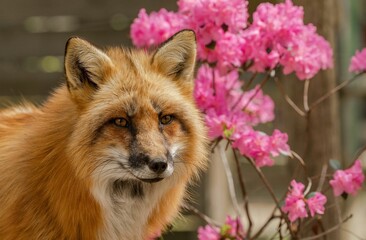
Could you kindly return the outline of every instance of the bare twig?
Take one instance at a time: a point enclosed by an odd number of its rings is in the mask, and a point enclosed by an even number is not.
[[[359,236],[351,231],[345,228],[341,228],[342,231],[346,232],[351,235],[358,239],[359,240],[366,240],[366,237],[363,237]]]
[[[248,90],[250,86],[258,74],[258,72],[257,72],[253,73],[253,74],[247,83],[243,86],[243,90],[244,92]],[[244,96],[244,93],[241,94],[241,95],[235,103],[232,108],[233,109],[235,109],[237,106],[242,100]]]
[[[240,208],[238,203],[234,185],[232,173],[227,159],[225,151],[220,144],[219,146],[218,144],[218,149],[220,156],[221,159],[223,163],[227,179],[229,191],[232,203],[233,203],[234,208],[238,215],[239,216],[241,216],[241,213]]]
[[[253,159],[246,157],[251,165],[253,166],[260,178],[264,184],[267,190],[270,194],[276,205],[277,209],[279,209],[280,212],[283,219],[285,220],[288,227],[288,229],[292,237],[295,237],[295,235],[290,226],[291,226],[291,224],[285,213],[282,211],[281,206],[279,201],[275,195],[273,189],[266,178],[261,170],[258,166],[256,166]]]
[[[267,221],[263,224],[261,228],[255,233],[251,239],[255,239],[258,238],[269,224],[271,221],[277,218],[281,218],[281,216],[276,216],[275,213],[277,209],[277,207],[275,207]]]
[[[280,92],[283,96],[286,101],[300,116],[305,117],[306,115],[306,113],[299,108],[286,93],[282,85],[278,79],[279,78],[275,78],[275,81],[276,85]]]
[[[360,149],[358,150],[354,158],[353,157],[353,162],[361,157],[361,156],[366,150],[366,145],[364,146]],[[352,164],[353,166],[353,163]]]
[[[305,112],[309,112],[310,111],[309,106],[308,100],[309,92],[310,80],[308,79],[306,79],[304,85],[304,90],[303,101]]]
[[[258,74],[258,72],[257,72],[253,73],[253,74],[247,83],[244,85],[243,90],[243,91],[247,91],[250,87],[252,83]]]
[[[252,229],[253,223],[250,212],[249,205],[248,195],[246,189],[243,176],[242,177],[242,173],[239,160],[234,149],[232,149],[233,151],[235,161],[236,165],[237,172],[239,180],[240,188],[243,196],[244,206],[245,212],[247,217],[248,223],[249,224],[247,232],[247,236],[250,237]]]
[[[310,105],[309,111],[324,101],[332,95],[341,89],[348,85],[354,80],[356,79],[363,74],[365,73],[363,72],[355,75],[351,78],[347,80],[342,82],[342,83],[337,86],[321,97],[319,98]]]
[[[300,155],[295,152],[296,151],[291,150],[292,158],[294,158],[299,161],[301,165],[304,169],[305,173],[307,168],[305,162]]]
[[[318,185],[317,190],[315,191],[320,192],[321,192],[322,189],[327,175],[328,165],[327,163],[324,163],[322,167],[322,169],[319,182]]]
[[[245,111],[248,106],[250,103],[255,97],[262,88],[271,77],[270,73],[269,75],[268,73],[265,78],[264,78],[260,84],[259,88],[256,89],[256,91],[246,103],[243,108],[242,111]]]
[[[334,226],[333,227],[328,229],[328,230],[323,232],[320,234],[315,235],[315,236],[303,238],[302,240],[312,240],[319,239],[319,238],[328,234],[338,229],[340,226],[351,218],[352,218],[353,215],[350,215],[347,217],[338,224]]]
[[[196,208],[189,204],[185,204],[187,205],[184,205],[184,208],[189,211],[193,213],[207,223],[212,226],[216,226],[219,227],[220,225],[221,224],[217,222],[211,218],[201,212]]]
[[[221,137],[216,138],[212,143],[211,141],[211,151],[213,154],[214,150],[221,141],[223,138]]]

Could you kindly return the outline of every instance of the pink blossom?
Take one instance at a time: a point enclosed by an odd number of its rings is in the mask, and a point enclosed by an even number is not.
[[[286,197],[284,207],[283,205],[282,210],[286,213],[288,213],[289,219],[292,223],[293,222],[300,218],[304,218],[308,216],[306,209],[306,205],[303,199],[304,199],[303,190],[304,192],[304,186],[302,183],[298,183],[294,180],[292,180],[291,183],[291,187]]]
[[[237,107],[238,108],[243,109],[246,119],[247,123],[255,126],[261,123],[266,123],[274,120],[275,116],[274,115],[274,103],[272,99],[268,96],[263,94],[263,91],[257,85],[255,88],[247,92],[241,93],[244,96],[240,96],[241,100]]]
[[[179,8],[178,12],[186,17],[186,27],[195,30],[197,37],[197,46],[198,58],[213,64],[216,64],[218,69],[223,73],[229,71],[234,67],[240,67],[241,65],[246,59],[243,53],[242,47],[244,44],[244,39],[241,33],[247,25],[248,13],[247,8],[248,2],[245,0],[198,0],[194,1],[190,0],[179,0],[178,3]]]
[[[294,71],[300,80],[312,78],[320,69],[332,68],[332,52],[329,43],[322,37],[316,34],[316,29],[312,24],[304,25],[303,18],[303,11],[302,7],[294,6],[291,0],[286,0],[286,2],[274,5],[269,3],[260,4],[253,16],[253,24],[249,27],[246,41],[250,46],[247,47],[254,50],[249,57],[253,62],[252,71],[257,71],[262,72],[268,69],[272,69],[278,66],[283,66],[283,71],[285,75]]]
[[[303,27],[301,32],[298,33],[296,41],[293,41],[293,45],[286,50],[283,56],[280,60],[280,64],[285,68],[283,70],[284,74],[288,74],[294,71],[300,80],[309,79],[313,77],[320,69],[325,69],[329,68],[333,66],[332,60],[333,54],[331,48],[329,44],[323,37],[316,34],[316,27],[310,24]]]
[[[268,166],[272,166],[274,163],[273,159],[270,157],[269,148],[270,137],[262,132],[258,132],[252,129],[248,128],[243,132],[239,131],[233,134],[232,141],[233,139],[232,146],[238,149],[242,155],[249,157],[254,159],[255,163],[258,167]]]
[[[183,29],[185,27],[184,23],[185,19],[184,16],[176,13],[167,11],[166,9],[162,9],[158,12],[153,12],[149,15],[147,14],[145,9],[141,9],[137,18],[133,22],[131,26],[131,30],[130,34],[134,45],[140,47],[157,45],[168,39],[171,36],[178,31]]]
[[[268,166],[272,166],[274,164],[273,157],[279,156],[279,153],[289,155],[290,149],[287,143],[287,135],[278,131],[280,130],[275,130],[272,136],[266,135],[265,133],[257,131],[247,126],[242,132],[241,129],[235,129],[234,133],[233,133],[231,138],[233,147],[238,149],[242,155],[252,158],[258,167]]]
[[[324,206],[327,201],[327,198],[322,194],[318,192],[315,193],[315,194],[306,201],[308,205],[309,210],[312,217],[316,214],[324,214],[324,210],[325,210]]]
[[[350,72],[354,72],[359,73],[357,72],[362,72],[366,71],[366,48],[364,48],[361,52],[357,50],[355,54],[351,59],[351,62],[349,66],[349,70]]]
[[[352,194],[350,195],[355,195],[357,192],[362,186],[365,177],[362,170],[362,165],[360,160],[356,160],[353,166],[345,170],[337,170],[333,176],[333,178],[330,182],[330,184],[333,188],[334,195],[337,196],[341,195],[343,193]]]
[[[248,13],[247,9],[248,1],[244,0],[194,0],[196,1],[188,0],[179,0],[178,2],[179,12],[189,16],[189,22],[191,26],[195,29],[205,24],[210,23],[220,28],[224,25],[228,26],[228,31],[236,32],[241,29],[244,29],[247,25]]]
[[[279,130],[275,129],[271,137],[270,142],[271,154],[274,156],[278,156],[280,153],[284,155],[290,155],[290,148],[287,143],[288,141],[288,135],[285,133],[280,132]]]
[[[216,228],[218,227],[209,226],[211,225],[207,225],[204,227],[199,227],[198,230],[198,239],[201,240],[220,240],[220,229]]]
[[[225,236],[223,237],[228,237],[231,239],[241,240],[244,239],[244,238],[246,234],[245,234],[243,226],[240,220],[240,218],[232,218],[229,216],[228,215],[224,224],[230,228],[226,229],[226,232],[222,231],[221,231],[222,233],[221,234]]]
[[[285,203],[282,209],[285,213],[288,213],[289,220],[292,222],[297,221],[295,220],[308,217],[306,206],[308,207],[311,216],[314,216],[316,214],[324,214],[324,205],[327,200],[325,196],[319,192],[315,192],[314,195],[306,199],[304,195],[304,190],[305,186],[301,183],[299,183],[294,180],[292,180],[290,184],[291,186],[285,200]]]

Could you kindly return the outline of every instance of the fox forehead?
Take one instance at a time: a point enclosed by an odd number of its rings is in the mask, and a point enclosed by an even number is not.
[[[94,100],[102,105],[107,102],[109,106],[125,110],[126,114],[130,115],[134,115],[140,110],[146,111],[147,108],[152,108],[157,112],[171,111],[175,108],[179,107],[184,102],[190,101],[191,96],[187,97],[181,87],[168,77],[160,73],[151,66],[151,55],[142,50],[129,50],[121,48],[113,48],[106,52],[111,58],[114,65],[114,71],[108,78],[95,95]]]

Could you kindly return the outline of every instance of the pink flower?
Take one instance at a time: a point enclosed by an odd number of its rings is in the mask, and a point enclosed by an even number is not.
[[[198,230],[198,239],[201,240],[220,240],[220,229],[216,228],[218,227],[209,226],[211,225],[207,225],[204,227],[199,227]]]
[[[246,131],[238,131],[234,134],[232,138],[232,146],[238,149],[242,155],[249,157],[254,159],[256,166],[260,167],[267,166],[272,166],[274,163],[273,159],[270,156],[270,151],[269,147],[270,137],[262,132],[258,132],[250,128],[247,128]]]
[[[244,231],[243,226],[239,218],[232,218],[229,216],[227,216],[225,223],[219,230],[219,228],[208,225],[204,227],[199,227],[198,232],[198,239],[201,240],[213,240],[228,239],[243,240],[245,236],[245,232]]]
[[[316,214],[324,214],[324,210],[325,210],[324,206],[327,201],[326,197],[322,194],[318,192],[315,193],[315,194],[306,201],[308,205],[309,210],[312,217]]]
[[[284,155],[290,155],[290,148],[287,143],[288,141],[288,135],[285,133],[280,132],[279,130],[275,129],[271,137],[270,142],[271,154],[274,156],[278,156],[280,153]]]
[[[333,188],[334,196],[338,196],[344,193],[355,195],[357,192],[362,186],[365,177],[363,173],[362,168],[361,162],[360,160],[356,160],[353,166],[345,170],[338,170],[334,173],[333,178],[330,182],[330,184]]]
[[[194,29],[203,25],[209,23],[213,24],[218,27],[227,26],[229,31],[235,32],[241,29],[244,29],[247,25],[248,13],[247,9],[248,1],[244,0],[179,0],[178,3],[179,10],[178,11],[182,14],[189,16],[189,22]]]
[[[227,216],[225,223],[225,225],[229,228],[224,229],[224,232],[223,230],[224,226],[221,231],[221,235],[224,237],[232,239],[240,240],[244,239],[244,238],[246,234],[245,234],[243,226],[239,218],[238,217],[234,219],[229,216]]]
[[[274,103],[272,99],[268,95],[264,95],[262,90],[257,85],[255,88],[247,92],[241,93],[244,96],[237,97],[242,99],[236,108],[239,109],[243,109],[245,117],[246,117],[248,124],[255,126],[261,123],[265,123],[273,121],[275,117],[274,114]]]
[[[133,22],[131,26],[131,30],[130,35],[135,46],[142,47],[157,45],[168,39],[171,36],[178,31],[183,29],[185,26],[184,22],[185,20],[184,16],[176,13],[167,11],[166,9],[162,9],[158,12],[153,12],[149,15],[147,14],[145,9],[141,9],[137,18]]]
[[[250,70],[255,71],[262,72],[268,69],[272,69],[278,66],[282,66],[284,74],[295,72],[300,80],[312,78],[320,69],[332,68],[332,51],[328,42],[322,37],[316,34],[316,28],[311,24],[305,25],[303,21],[303,11],[302,7],[294,6],[291,0],[286,0],[286,2],[274,5],[269,3],[260,4],[253,16],[253,23],[247,31],[246,42],[249,49],[250,56],[247,58],[253,60],[253,65]]]
[[[233,69],[233,67],[239,67],[246,60],[242,50],[242,45],[244,45],[244,39],[241,34],[247,25],[248,13],[247,8],[248,2],[245,0],[198,0],[194,1],[190,0],[179,0],[178,3],[179,8],[178,13],[185,16],[186,22],[185,21],[186,27],[195,30],[197,37],[197,50],[199,59],[213,64],[217,64],[217,68],[223,73],[227,72]]]
[[[366,71],[366,48],[364,48],[361,52],[357,50],[355,54],[351,59],[351,62],[349,67],[349,71],[352,72],[362,72]]]
[[[298,183],[293,179],[290,184],[291,186],[285,200],[285,203],[282,209],[285,213],[288,213],[289,220],[292,222],[297,221],[295,220],[308,217],[306,206],[308,207],[311,216],[314,216],[316,214],[324,214],[324,205],[327,200],[325,196],[319,192],[315,192],[314,195],[306,199],[304,195],[304,190],[305,186],[301,183]]]

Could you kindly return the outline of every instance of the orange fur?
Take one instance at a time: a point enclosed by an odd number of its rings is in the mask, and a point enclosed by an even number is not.
[[[0,110],[0,239],[8,240],[19,239],[147,239],[170,223],[178,213],[186,192],[187,184],[205,167],[207,155],[206,131],[199,112],[196,108],[192,95],[195,58],[195,44],[193,31],[182,31],[174,36],[154,52],[120,48],[110,48],[103,52],[82,39],[71,38],[66,46],[65,65],[67,84],[62,86],[39,108],[29,105]]]

